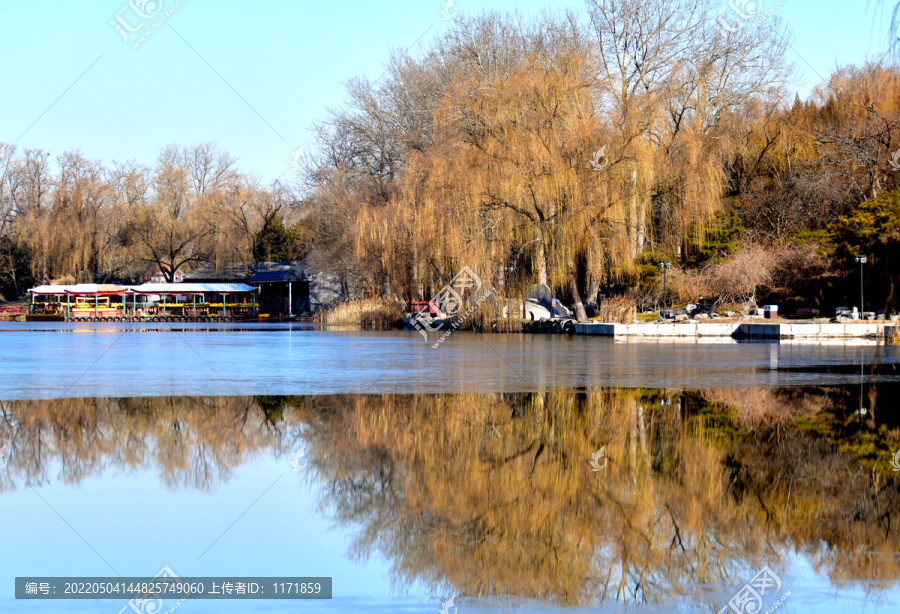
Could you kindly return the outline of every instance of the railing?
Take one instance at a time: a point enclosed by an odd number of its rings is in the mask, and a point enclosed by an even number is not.
[[[26,315],[28,312],[28,306],[0,306],[0,318],[7,317],[12,317],[22,315]]]
[[[415,300],[415,301],[406,301],[406,311],[409,313],[417,313],[423,310],[427,310],[432,315],[437,315],[439,311],[439,306],[437,301],[421,301]]]

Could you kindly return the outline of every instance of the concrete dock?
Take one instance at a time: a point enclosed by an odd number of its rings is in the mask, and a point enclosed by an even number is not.
[[[622,324],[594,323],[576,323],[576,334],[624,338],[709,338],[760,339],[778,340],[783,339],[806,339],[810,340],[829,339],[884,339],[887,327],[889,336],[894,329],[900,328],[892,322],[878,321],[823,323],[798,322],[760,323],[731,322],[661,322]]]

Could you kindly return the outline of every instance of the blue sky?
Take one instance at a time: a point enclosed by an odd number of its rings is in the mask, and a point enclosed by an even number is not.
[[[163,0],[159,14],[142,20],[124,0],[99,0],[88,3],[35,0],[24,2],[0,1],[0,50],[4,71],[0,100],[0,141],[50,151],[51,157],[78,147],[87,157],[104,161],[132,159],[152,165],[161,147],[168,143],[189,144],[211,140],[239,159],[239,167],[266,180],[291,177],[290,156],[300,145],[312,146],[309,125],[325,116],[325,109],[343,107],[343,83],[354,75],[381,76],[390,51],[405,49],[418,40],[421,46],[450,26],[440,15],[442,0],[379,2],[268,0],[255,3],[230,0]],[[877,54],[883,47],[884,29],[877,26],[876,8],[861,0],[783,0],[775,10],[794,30],[796,60],[802,80],[795,87],[802,97],[837,64],[855,63]],[[585,9],[582,0],[455,0],[460,14],[493,9],[532,13],[546,7]],[[155,32],[135,49],[139,31],[125,41],[109,22],[118,16],[133,28],[143,21],[145,28],[171,11]],[[775,6],[779,0],[763,0],[763,11]],[[152,2],[143,10],[154,14]]]

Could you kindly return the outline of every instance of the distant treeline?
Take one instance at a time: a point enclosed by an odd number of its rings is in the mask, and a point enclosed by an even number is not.
[[[149,168],[132,161],[114,164],[112,169],[75,151],[57,156],[58,174],[49,172],[49,156],[40,150],[20,150],[7,143],[0,151],[0,278],[4,295],[11,300],[22,294],[29,284],[53,281],[82,282],[137,281],[158,268],[171,280],[175,270],[185,271],[207,261],[216,264],[295,257],[296,234],[284,225],[284,216],[296,211],[287,189],[278,184],[267,187],[235,169],[235,160],[209,142],[191,147],[168,146],[161,151],[155,167]]]
[[[385,77],[375,83],[359,78],[347,83],[348,105],[314,126],[316,144],[297,185],[264,187],[234,170],[233,160],[210,145],[165,149],[152,169],[131,163],[106,169],[71,152],[60,157],[61,174],[50,177],[42,152],[7,149],[0,160],[3,262],[0,266],[5,295],[26,274],[38,279],[72,276],[82,280],[133,275],[138,264],[167,262],[184,269],[204,261],[223,262],[312,253],[351,285],[379,295],[428,299],[465,265],[477,272],[482,281],[511,295],[539,281],[573,303],[595,303],[600,292],[627,294],[645,306],[659,304],[662,293],[661,261],[674,262],[669,278],[670,297],[687,301],[702,293],[726,303],[765,298],[799,304],[849,300],[858,289],[857,254],[867,254],[872,306],[896,306],[898,216],[897,173],[900,145],[900,70],[887,60],[839,68],[803,102],[792,92],[795,68],[788,63],[790,32],[775,11],[723,26],[716,2],[673,3],[660,0],[591,0],[585,18],[546,14],[535,17],[489,13],[457,20],[423,52],[392,56]]]

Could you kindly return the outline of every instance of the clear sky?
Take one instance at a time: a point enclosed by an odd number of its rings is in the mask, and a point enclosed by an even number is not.
[[[341,108],[344,101],[343,83],[356,74],[378,79],[391,51],[422,45],[450,26],[440,13],[443,0],[403,0],[387,2],[284,0],[181,0],[131,0],[148,18],[143,18],[124,0],[81,2],[0,0],[0,53],[4,72],[0,87],[0,141],[50,151],[51,157],[78,147],[85,156],[105,162],[130,159],[152,165],[161,147],[169,143],[190,144],[211,140],[239,159],[239,167],[267,182],[278,177],[289,179],[291,154],[302,145],[311,146],[310,124],[325,117],[326,108]],[[837,64],[857,63],[878,54],[884,47],[884,30],[875,7],[863,0],[762,0],[764,11],[772,8],[791,25],[795,35],[794,56],[802,77],[795,87],[802,97]],[[585,10],[582,0],[455,0],[459,14],[516,9],[526,14],[545,8]],[[145,26],[125,39],[111,24],[119,16],[119,28]],[[169,12],[157,29],[134,49],[140,34]]]

